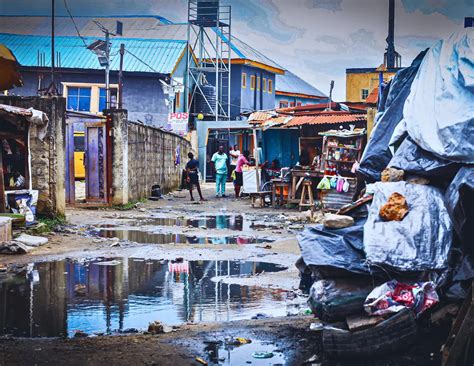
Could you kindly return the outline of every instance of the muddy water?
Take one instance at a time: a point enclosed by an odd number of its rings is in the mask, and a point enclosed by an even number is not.
[[[181,244],[254,244],[271,242],[275,240],[268,238],[259,238],[244,236],[203,236],[187,235],[179,233],[156,233],[138,230],[116,229],[103,229],[96,232],[98,236],[108,238],[118,238],[122,240],[127,240],[138,243],[151,244],[168,244],[172,243]]]
[[[244,276],[267,272],[281,271],[286,268],[274,264],[259,262],[205,261],[180,262],[147,260],[130,258],[117,258],[112,260],[93,261],[80,263],[70,260],[38,263],[30,266],[29,273],[9,274],[0,274],[0,333],[24,337],[63,337],[72,336],[78,331],[93,333],[114,333],[133,328],[144,331],[150,322],[157,320],[169,325],[175,325],[185,322],[226,321],[250,318],[258,313],[281,316],[286,314],[286,292],[212,282],[211,278],[215,276]]]
[[[255,340],[252,340],[252,343],[238,346],[234,346],[225,344],[225,341],[219,344],[215,343],[207,344],[204,349],[206,361],[211,365],[244,365],[247,363],[254,365],[284,365],[286,362],[286,358],[282,350],[277,347],[274,343]],[[265,354],[267,358],[257,358],[254,356],[256,353]]]

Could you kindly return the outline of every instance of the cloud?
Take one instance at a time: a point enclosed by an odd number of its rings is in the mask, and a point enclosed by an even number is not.
[[[332,11],[342,11],[342,7],[341,5],[343,0],[306,0],[306,5],[310,8],[322,9]]]
[[[305,30],[294,26],[295,22],[291,21],[288,23],[284,21],[279,8],[272,0],[261,0],[257,1],[239,0],[226,0],[222,3],[232,5],[232,16],[239,21],[244,23],[254,31],[264,34],[282,43],[289,43],[300,37],[304,34]]]
[[[461,23],[465,16],[472,16],[474,13],[474,0],[401,0],[404,7],[407,12],[413,12],[418,10],[425,14],[429,15],[435,13],[442,14],[454,21]]]

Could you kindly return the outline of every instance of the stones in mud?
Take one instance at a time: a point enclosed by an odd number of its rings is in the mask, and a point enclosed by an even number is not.
[[[89,336],[87,333],[80,330],[79,330],[74,333],[74,338],[85,338]]]
[[[156,321],[149,323],[148,330],[148,332],[151,334],[159,334],[164,333],[164,328],[162,323],[158,321]]]
[[[326,214],[323,220],[323,223],[324,227],[329,228],[336,229],[349,227],[353,225],[354,224],[354,220],[351,216],[332,214]]]

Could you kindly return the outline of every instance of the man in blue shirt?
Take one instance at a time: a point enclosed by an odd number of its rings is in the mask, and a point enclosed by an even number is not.
[[[224,151],[224,146],[220,145],[216,153],[214,153],[211,159],[211,165],[215,173],[216,181],[216,197],[225,197],[225,187],[227,179],[228,172],[227,165],[228,158]]]

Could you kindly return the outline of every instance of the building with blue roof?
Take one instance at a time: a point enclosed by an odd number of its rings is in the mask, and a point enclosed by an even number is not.
[[[100,113],[105,99],[104,78],[104,69],[99,63],[96,55],[84,46],[102,38],[103,34],[94,22],[98,21],[108,29],[114,29],[116,21],[123,22],[123,38],[111,37],[112,47],[111,78],[113,99],[117,97],[117,81],[119,61],[118,52],[121,43],[125,44],[126,53],[124,59],[123,107],[129,111],[130,118],[158,126],[166,125],[169,108],[167,104],[168,99],[163,90],[160,79],[168,83],[173,79],[186,84],[186,57],[187,23],[174,23],[160,16],[130,16],[93,17],[89,16],[75,17],[76,30],[69,17],[56,17],[56,44],[58,73],[63,95],[68,98],[68,108],[87,109],[91,112]],[[233,35],[231,42],[232,71],[231,76],[231,119],[239,119],[242,114],[281,107],[320,103],[327,100],[327,95]],[[48,80],[48,68],[50,64],[50,18],[43,16],[0,16],[0,41],[13,51],[22,67],[25,86],[12,92],[23,95],[36,95],[39,86],[45,87]],[[184,95],[178,93],[172,109],[177,112],[184,111]],[[88,99],[90,93],[90,105],[78,97],[69,98],[70,90],[73,96],[85,94]],[[77,104],[71,104],[75,98]],[[211,75],[209,82],[213,83]]]

